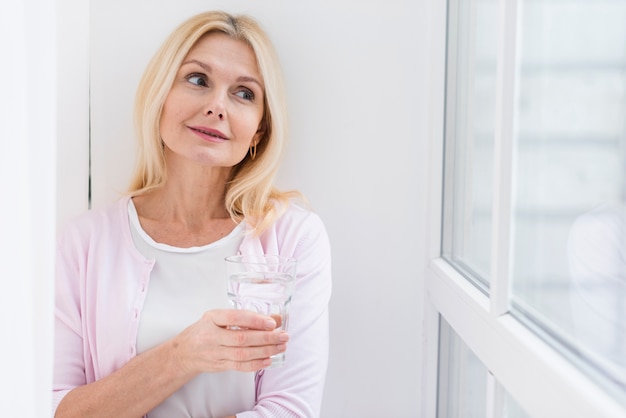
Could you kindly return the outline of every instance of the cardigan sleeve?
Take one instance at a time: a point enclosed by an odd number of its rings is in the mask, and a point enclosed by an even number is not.
[[[331,292],[331,257],[329,240],[321,219],[315,213],[307,212],[305,216],[301,217],[302,213],[289,220],[280,222],[270,237],[261,238],[263,250],[267,253],[278,251],[279,255],[295,257],[297,261],[296,287],[290,310],[288,330],[290,337],[287,347],[285,366],[260,371],[257,380],[257,402],[254,410],[237,414],[237,418],[248,418],[319,417],[328,359],[329,337],[329,321],[328,308]]]
[[[66,226],[60,234],[57,243],[55,290],[55,343],[53,382],[53,412],[69,390],[93,382],[112,373],[128,362],[135,354],[137,319],[145,293],[146,283],[155,261],[143,258],[132,244],[127,215],[128,196],[100,209],[93,209],[76,218]]]
[[[68,392],[75,387],[86,384],[80,302],[80,286],[79,282],[80,268],[77,258],[72,256],[73,248],[69,234],[66,233],[59,238],[57,245],[55,297],[55,330],[54,347],[55,351],[54,360],[53,395],[52,415],[53,417],[59,403]]]

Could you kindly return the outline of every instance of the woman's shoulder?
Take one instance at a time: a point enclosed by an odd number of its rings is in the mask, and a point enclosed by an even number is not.
[[[126,219],[125,215],[129,197],[123,197],[113,202],[94,208],[92,208],[78,215],[71,219],[64,225],[60,228],[59,235],[60,239],[67,239],[71,237],[77,238],[117,229],[122,222]]]
[[[276,220],[275,225],[276,228],[292,227],[296,226],[300,228],[305,227],[324,228],[323,222],[319,214],[312,209],[309,204],[299,199],[291,199],[282,204],[285,205],[279,210],[280,214]]]
[[[318,260],[327,258],[330,244],[324,224],[320,216],[309,206],[297,200],[282,201],[276,208],[277,215],[273,222],[258,235],[251,233],[246,236],[240,248],[242,252],[274,254],[281,254],[298,258],[310,258],[303,253],[317,254],[312,258]]]

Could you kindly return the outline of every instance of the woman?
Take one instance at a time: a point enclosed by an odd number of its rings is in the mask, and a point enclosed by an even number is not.
[[[191,18],[174,31],[151,61],[140,84],[135,107],[139,146],[139,159],[129,195],[105,208],[91,211],[71,223],[59,238],[57,269],[54,410],[56,417],[289,417],[319,417],[328,351],[328,303],[330,295],[330,253],[327,235],[319,217],[295,203],[294,194],[278,192],[272,185],[285,139],[286,112],[278,61],[267,37],[252,19],[211,11]],[[299,260],[296,285],[287,333],[277,331],[274,319],[248,311],[227,309],[224,257],[233,254],[275,254]],[[270,363],[269,357],[287,350],[287,361],[284,367],[264,370]]]

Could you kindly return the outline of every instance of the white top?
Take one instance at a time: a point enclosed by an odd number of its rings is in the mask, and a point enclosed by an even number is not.
[[[128,210],[133,241],[142,255],[155,261],[143,310],[140,316],[137,341],[137,352],[141,353],[175,336],[188,326],[199,320],[204,312],[211,309],[230,308],[226,293],[225,257],[236,254],[243,239],[244,229],[241,223],[227,236],[213,243],[200,247],[180,248],[156,242],[142,229],[132,199],[129,199]],[[148,414],[149,418],[193,417],[198,418],[223,417],[232,412],[222,409],[227,405],[232,409],[233,397],[237,397],[238,411],[251,410],[255,403],[255,388],[254,373],[230,372],[199,375],[181,388]]]

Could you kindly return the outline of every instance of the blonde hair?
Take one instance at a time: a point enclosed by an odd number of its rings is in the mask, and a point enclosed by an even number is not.
[[[168,95],[176,75],[185,57],[201,37],[212,32],[220,32],[249,45],[256,56],[257,64],[265,86],[264,99],[264,110],[260,126],[263,134],[258,143],[255,159],[248,155],[235,167],[226,188],[225,201],[226,209],[233,220],[239,222],[245,219],[254,227],[254,231],[258,234],[271,225],[286,207],[289,199],[301,196],[295,192],[280,192],[272,185],[285,147],[287,131],[287,113],[282,75],[277,55],[268,37],[258,23],[248,16],[233,16],[224,12],[214,11],[199,14],[182,23],[166,40],[149,63],[139,84],[135,104],[135,122],[139,146],[138,160],[130,187],[131,195],[138,195],[163,185],[167,178],[167,174],[159,123],[163,105]]]

